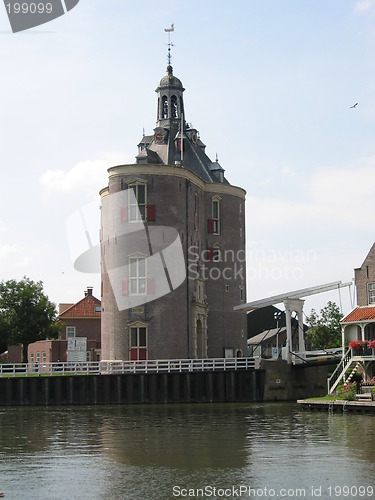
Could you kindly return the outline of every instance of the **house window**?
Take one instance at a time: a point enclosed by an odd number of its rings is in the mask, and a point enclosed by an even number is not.
[[[66,329],[66,338],[67,340],[76,338],[75,337],[75,327],[73,326],[67,326]]]
[[[215,198],[212,202],[212,216],[211,218],[213,222],[212,223],[212,230],[213,234],[220,234],[220,201],[216,199]]]
[[[30,363],[33,364],[34,362],[34,353],[30,353]]]
[[[38,363],[40,362],[40,352],[36,352],[36,356],[35,360],[37,364]]]
[[[143,326],[135,326],[130,326],[130,360],[147,360],[147,327],[142,325]]]
[[[129,278],[130,284],[130,294],[135,295],[146,294],[146,258],[132,257],[129,260],[130,274]]]
[[[47,360],[46,352],[42,352],[42,363],[45,367]]]
[[[134,196],[129,196],[129,201],[128,205],[129,211],[129,220],[134,221],[145,220],[146,216],[146,207],[147,193],[146,184],[137,183],[129,186],[129,189],[133,189]]]
[[[368,286],[368,304],[375,304],[375,283],[369,283]]]

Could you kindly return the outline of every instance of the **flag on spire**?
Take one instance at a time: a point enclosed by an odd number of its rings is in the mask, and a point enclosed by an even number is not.
[[[172,23],[170,28],[166,28],[165,31],[166,32],[174,32],[174,23]]]

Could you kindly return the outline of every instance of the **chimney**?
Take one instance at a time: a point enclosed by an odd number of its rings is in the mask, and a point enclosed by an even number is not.
[[[92,297],[93,295],[93,287],[87,287],[87,291],[85,291],[85,297]]]

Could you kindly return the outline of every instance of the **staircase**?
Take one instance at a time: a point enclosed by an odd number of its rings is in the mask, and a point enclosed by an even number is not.
[[[352,364],[356,363],[355,367],[347,380],[350,381],[357,369],[360,363],[352,359],[352,354],[351,349],[349,349],[331,376],[328,380],[328,394],[332,394],[342,379],[343,379],[346,372],[350,368]]]
[[[357,371],[361,364],[360,362],[357,362],[354,367],[349,376],[346,380],[346,382],[351,382],[351,381],[353,377],[357,372]]]

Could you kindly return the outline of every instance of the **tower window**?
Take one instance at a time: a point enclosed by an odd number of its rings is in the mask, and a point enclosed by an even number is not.
[[[134,196],[130,195],[128,201],[128,206],[129,220],[134,221],[145,220],[146,214],[147,193],[147,189],[146,184],[137,183],[129,186],[129,188],[133,190]]]
[[[178,109],[177,98],[174,94],[171,99],[171,112],[172,118],[178,118]]]
[[[146,262],[145,258],[135,257],[129,258],[129,264],[130,270],[129,274],[130,290],[130,294],[137,295],[146,294]]]
[[[212,202],[212,224],[213,234],[220,234],[220,201],[216,199],[215,198]]]
[[[168,118],[168,98],[167,96],[163,96],[162,101],[162,115],[164,119]]]
[[[147,326],[142,326],[135,325],[130,327],[130,360],[147,360]]]

